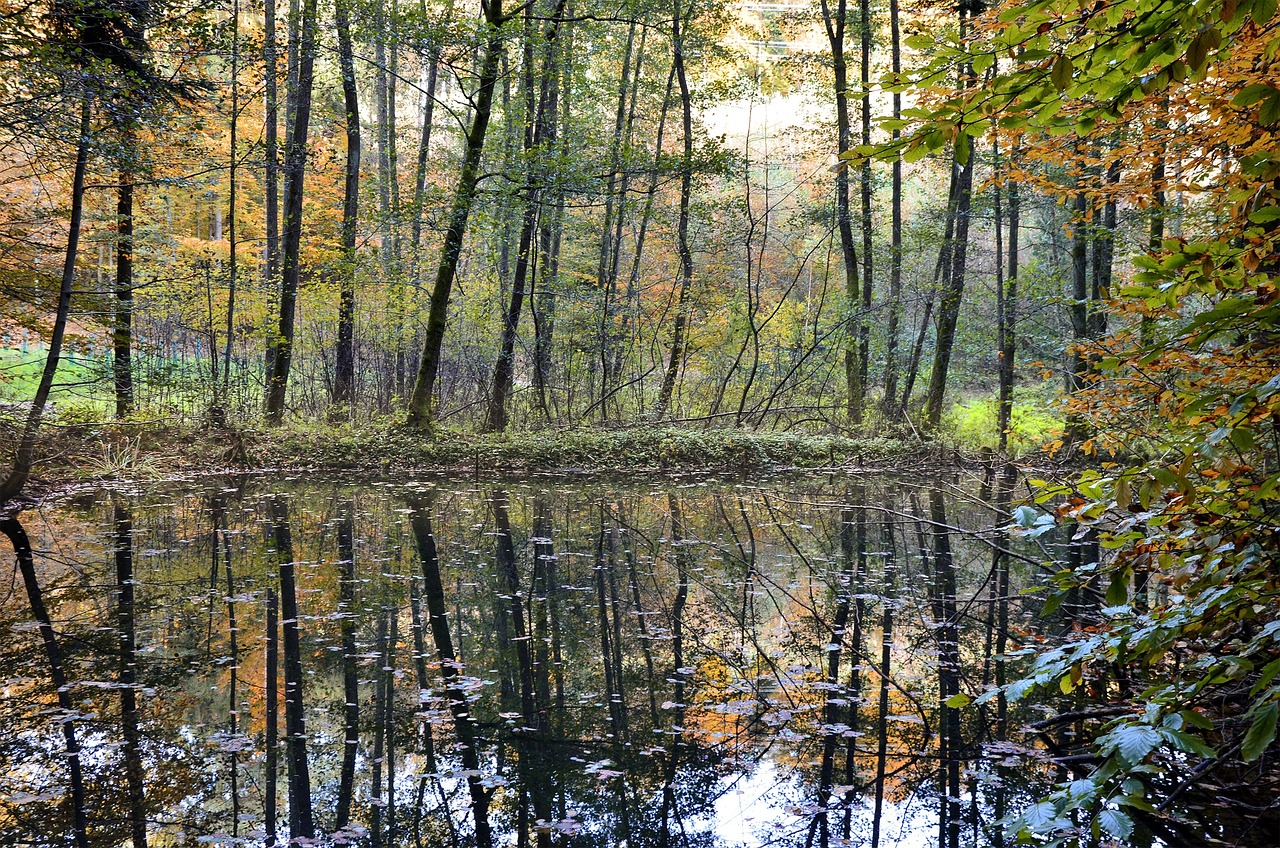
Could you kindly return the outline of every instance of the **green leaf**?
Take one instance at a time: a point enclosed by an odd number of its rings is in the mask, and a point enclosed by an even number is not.
[[[928,146],[921,144],[915,144],[907,148],[903,154],[903,161],[906,163],[913,163],[922,159],[931,152]]]
[[[1263,83],[1255,83],[1247,86],[1234,96],[1231,101],[1231,105],[1238,108],[1245,108],[1255,105],[1271,95],[1276,90],[1273,86]]]
[[[1205,758],[1214,758],[1218,755],[1215,750],[1197,737],[1182,731],[1166,729],[1162,731],[1163,735],[1179,750],[1185,753],[1192,753]]]
[[[1132,835],[1134,828],[1134,823],[1128,815],[1119,810],[1108,809],[1099,813],[1099,822],[1102,830],[1119,840],[1125,840]]]
[[[1114,607],[1123,605],[1127,602],[1132,574],[1129,569],[1124,569],[1114,575],[1109,586],[1105,596],[1106,605]]]
[[[1126,724],[1118,728],[1109,734],[1117,752],[1123,760],[1130,764],[1138,764],[1152,751],[1159,745],[1162,739],[1161,735],[1157,729],[1149,725],[1143,724]]]
[[[1251,18],[1260,25],[1264,25],[1268,23],[1275,14],[1277,7],[1277,0],[1254,0],[1250,14]]]
[[[1180,714],[1183,719],[1185,724],[1192,725],[1199,728],[1212,731],[1215,727],[1212,721],[1201,714],[1193,710],[1183,710]]]
[[[964,707],[971,703],[972,699],[964,693],[958,693],[948,698],[944,703],[947,708],[959,709]]]
[[[1231,443],[1240,451],[1245,452],[1253,450],[1255,445],[1253,432],[1250,428],[1244,427],[1237,427],[1232,429],[1230,436]]]
[[[1266,224],[1280,219],[1280,207],[1276,206],[1270,206],[1253,211],[1248,217],[1250,222],[1258,224]]]
[[[1014,521],[1019,527],[1030,528],[1036,525],[1039,519],[1042,514],[1033,508],[1024,504],[1015,508],[1013,512],[1013,517]]]
[[[1055,62],[1051,71],[1051,79],[1055,87],[1060,92],[1065,90],[1070,83],[1074,70],[1074,65],[1070,57],[1065,54],[1061,54]]]
[[[1247,733],[1241,749],[1242,759],[1246,762],[1251,762],[1261,756],[1275,738],[1277,729],[1277,719],[1280,714],[1280,705],[1273,701],[1257,712]]]
[[[1263,101],[1259,109],[1259,122],[1265,126],[1269,126],[1280,121],[1280,89]]]
[[[924,34],[917,34],[907,37],[904,41],[905,46],[915,50],[925,50],[933,46],[935,42],[931,36]]]
[[[1041,801],[1026,809],[1022,816],[1023,820],[1031,829],[1039,831],[1056,820],[1057,814],[1055,805],[1048,801]]]

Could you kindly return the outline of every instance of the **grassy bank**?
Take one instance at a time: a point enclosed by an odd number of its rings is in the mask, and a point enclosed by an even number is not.
[[[565,429],[501,435],[477,435],[442,429],[426,432],[385,424],[324,426],[298,425],[275,428],[199,428],[155,423],[55,424],[43,428],[37,455],[42,457],[33,481],[37,490],[67,483],[118,477],[142,479],[221,471],[304,470],[345,471],[378,474],[426,471],[508,473],[564,472],[615,473],[702,471],[731,475],[792,469],[891,468],[918,463],[938,450],[917,441],[880,437],[851,438],[840,436],[722,430],[700,431],[659,426],[618,429]],[[5,459],[12,455],[11,435],[0,437]],[[3,428],[16,436],[16,428]]]

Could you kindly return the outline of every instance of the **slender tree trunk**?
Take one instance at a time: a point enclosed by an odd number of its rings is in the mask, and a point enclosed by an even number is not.
[[[376,639],[376,655],[377,667],[374,675],[375,689],[373,708],[374,716],[374,741],[372,753],[372,763],[370,793],[370,845],[374,848],[380,848],[384,845],[383,812],[387,805],[383,798],[382,768],[385,761],[385,745],[387,724],[384,719],[388,695],[387,670],[389,664],[388,653],[388,627],[391,611],[384,607],[379,614]]]
[[[618,332],[621,339],[630,337],[637,322],[633,315],[637,310],[641,267],[649,224],[652,218],[661,173],[665,128],[671,102],[671,95],[675,81],[676,68],[674,61],[670,69],[663,96],[655,138],[652,173],[645,194],[645,204],[641,214],[634,245],[631,266],[628,278],[626,296],[627,305],[623,313],[622,325]],[[623,350],[619,345],[613,373],[621,374]],[[640,412],[644,411],[643,381],[638,392]]]
[[[386,139],[387,145],[387,176],[390,192],[390,221],[392,269],[398,282],[403,282],[401,271],[402,250],[401,235],[402,212],[399,181],[398,146],[397,90],[399,79],[399,30],[400,18],[397,0],[390,0],[390,10],[389,23],[385,33],[389,49],[386,99],[387,109]],[[402,322],[404,316],[402,311],[398,317]],[[400,304],[403,311],[403,291]]]
[[[117,419],[124,419],[131,415],[135,407],[132,355],[134,218],[134,187],[132,170],[136,148],[135,136],[131,129],[126,129],[122,142],[127,166],[120,169],[117,203],[117,233],[115,295],[117,304],[113,332],[113,371]]]
[[[654,410],[654,420],[662,420],[668,411],[685,353],[685,335],[688,319],[688,299],[693,273],[692,256],[688,233],[692,187],[693,153],[691,96],[686,74],[684,58],[684,32],[680,0],[674,0],[672,22],[673,72],[680,91],[682,114],[683,158],[681,169],[679,212],[677,227],[677,246],[680,263],[679,285],[672,339],[667,367]]]
[[[494,367],[485,426],[489,431],[503,432],[507,424],[507,401],[514,379],[514,350],[519,319],[521,315],[532,255],[534,231],[538,214],[536,168],[533,157],[536,144],[535,136],[540,135],[539,99],[535,94],[533,3],[524,6],[524,32],[521,62],[521,92],[523,103],[523,140],[522,145],[525,174],[522,196],[523,201],[515,267],[503,312],[498,355]],[[515,109],[507,112],[507,151],[513,151],[514,120]],[[511,217],[504,216],[503,251],[508,249]],[[509,259],[504,252],[502,281],[506,281],[505,267]],[[515,211],[519,204],[513,203],[509,211]],[[508,99],[504,90],[504,102]]]
[[[354,506],[350,501],[340,504],[337,534],[339,561],[339,610],[341,617],[343,661],[344,723],[344,744],[334,830],[343,830],[350,822],[350,814],[354,792],[356,760],[359,747],[359,690],[357,668],[356,618],[355,597]]]
[[[1098,339],[1104,336],[1107,330],[1107,312],[1105,301],[1109,298],[1113,272],[1114,253],[1118,221],[1118,205],[1112,188],[1121,178],[1121,162],[1117,159],[1109,163],[1103,175],[1108,192],[1103,202],[1100,227],[1095,229],[1092,242],[1093,252],[1093,274],[1090,295],[1089,330],[1091,339]]]
[[[1008,241],[1006,253],[1007,268],[1003,279],[997,279],[998,335],[998,376],[999,380],[997,425],[1000,451],[1007,452],[1013,405],[1013,388],[1015,369],[1019,256],[1020,198],[1018,183],[1010,181],[1008,185]],[[995,205],[997,238],[1000,230],[1001,198],[999,185],[995,191]],[[1019,155],[1016,144],[1010,155],[1015,158]],[[994,148],[994,154],[998,160],[998,148]]]
[[[555,115],[552,106],[552,94],[558,74],[558,64],[555,60],[559,29],[566,5],[566,0],[558,0],[544,39],[546,47],[538,96],[535,104],[533,87],[534,77],[532,45],[526,40],[524,89],[526,104],[525,156],[528,170],[525,183],[525,203],[516,265],[511,287],[510,302],[504,316],[499,355],[494,368],[493,387],[488,412],[488,429],[501,432],[508,424],[507,404],[514,378],[514,352],[516,336],[529,276],[536,224],[540,213],[541,179],[538,175],[538,165],[534,160],[550,134],[554,138]],[[532,6],[528,6],[530,24],[528,31],[532,33]]]
[[[59,718],[65,743],[66,761],[68,769],[71,807],[68,813],[68,823],[72,840],[77,848],[89,848],[85,794],[82,776],[82,766],[73,717],[77,714],[70,692],[63,665],[63,657],[42,594],[35,569],[32,548],[24,528],[16,518],[0,518],[0,530],[9,540],[13,548],[22,577],[33,617],[38,625],[58,702],[62,714]]]
[[[882,411],[886,418],[894,414],[896,402],[899,373],[898,348],[902,308],[901,291],[902,249],[902,162],[900,154],[895,154],[892,167],[891,206],[891,239],[889,293],[889,312],[887,322]],[[899,0],[890,0],[891,69],[895,82],[901,78],[901,54],[899,8]],[[896,90],[892,94],[892,117],[895,122],[901,118],[901,93]],[[890,134],[895,147],[901,138],[901,132],[896,126]]]
[[[896,578],[897,574],[895,503],[891,492],[883,527],[884,572],[882,582],[882,626],[880,666],[878,672],[880,683],[878,696],[877,745],[874,810],[872,818],[871,848],[879,848],[881,831],[887,767],[889,719],[889,697],[892,675],[891,663],[894,640],[894,613]]]
[[[389,627],[386,661],[383,670],[385,678],[384,711],[381,719],[384,725],[386,781],[386,805],[385,810],[387,844],[395,845],[397,832],[396,821],[396,801],[395,704],[396,658],[398,639],[399,609],[395,605],[388,609]]]
[[[286,133],[284,170],[285,180],[282,245],[281,296],[275,359],[267,389],[266,416],[268,423],[278,425],[283,421],[287,387],[292,362],[297,293],[301,274],[301,245],[304,186],[316,47],[317,0],[304,0],[298,46],[297,82],[289,94],[292,104]]]
[[[133,566],[133,543],[131,514],[126,507],[117,504],[113,507],[114,543],[117,595],[117,628],[119,643],[118,678],[121,698],[121,717],[126,784],[128,789],[130,834],[134,848],[147,848],[147,826],[144,790],[144,770],[141,752],[140,712],[137,701],[138,688],[135,609],[135,580]]]
[[[345,418],[350,416],[355,397],[354,388],[354,345],[356,242],[359,204],[359,174],[361,154],[361,138],[358,99],[349,19],[348,0],[337,0],[335,11],[340,71],[342,78],[347,145],[344,190],[343,215],[341,229],[340,294],[333,402],[335,407],[330,417]]]
[[[631,72],[632,56],[635,49],[637,22],[633,20],[629,25],[627,39],[622,59],[610,153],[610,162],[605,191],[605,206],[597,268],[597,286],[602,298],[598,344],[602,367],[600,411],[601,420],[608,419],[608,398],[615,382],[613,371],[615,335],[615,304],[619,250],[614,231],[615,203],[620,224],[626,195],[619,195],[616,190],[621,168],[624,132],[627,120],[627,107]]]
[[[274,296],[278,295],[279,255],[279,176],[278,111],[276,0],[264,0],[264,161],[264,191],[265,289]],[[265,361],[267,384],[271,383],[276,353],[276,343],[272,339],[267,346]]]
[[[215,497],[212,507],[215,568],[219,547],[222,555],[222,564],[225,575],[225,592],[228,626],[229,683],[227,691],[229,714],[228,731],[232,739],[238,734],[239,690],[239,666],[238,631],[235,602],[236,593],[231,550],[227,537],[225,510],[221,499]],[[234,747],[228,752],[229,768],[229,792],[232,802],[231,817],[233,838],[238,836],[240,823],[238,754]]]
[[[955,336],[966,280],[968,239],[970,220],[974,160],[972,138],[962,133],[957,136],[955,143],[952,170],[954,184],[953,205],[954,230],[952,239],[942,247],[950,259],[943,269],[943,285],[938,309],[935,348],[925,404],[925,425],[935,430],[941,422],[950,363],[954,348]],[[967,5],[960,9],[960,38],[965,41],[969,30],[969,16],[976,12]],[[973,83],[972,63],[966,63],[960,70],[960,85],[967,90]]]
[[[382,270],[385,279],[391,280],[394,276],[393,261],[392,208],[391,196],[392,186],[390,139],[392,135],[389,74],[387,47],[389,32],[387,21],[387,7],[380,3],[374,9],[374,65],[376,121],[378,224]]]
[[[303,681],[294,558],[287,503],[274,497],[271,501],[271,518],[279,567],[284,658],[286,736],[285,742],[289,781],[290,837],[315,838],[312,809],[303,695]]]
[[[565,193],[561,190],[556,190],[552,214],[540,216],[543,223],[539,239],[542,258],[540,264],[541,271],[538,288],[534,300],[534,324],[535,338],[533,382],[539,406],[545,421],[550,422],[552,418],[552,402],[548,397],[552,384],[553,358],[553,346],[556,306],[556,293],[565,209]]]
[[[950,244],[943,248],[948,254],[948,260],[944,266],[938,310],[934,354],[925,401],[925,424],[933,429],[940,425],[944,404],[946,386],[964,288],[967,262],[967,249],[972,181],[972,153],[958,153],[952,166],[956,174],[956,200],[954,208],[954,231]],[[958,148],[971,145],[966,136],[961,136],[957,143]]]
[[[239,0],[234,0],[232,16],[231,80],[231,113],[229,125],[229,142],[228,257],[228,297],[225,326],[225,342],[223,354],[223,376],[220,382],[216,381],[215,390],[220,388],[221,394],[215,394],[214,404],[211,410],[211,418],[215,424],[224,424],[226,420],[226,409],[230,384],[231,353],[234,341],[235,311],[238,279],[237,252],[237,218],[236,214],[238,195],[237,174],[238,170],[239,70]],[[211,347],[210,356],[216,363],[216,351]],[[216,377],[217,369],[215,363],[214,372]]]
[[[958,627],[959,613],[956,606],[956,578],[944,502],[940,491],[930,491],[930,520],[933,527],[933,616],[938,648],[940,722],[939,751],[939,783],[943,813],[940,819],[940,845],[950,848],[958,848],[961,822],[960,811],[960,770],[962,758],[959,709],[947,705],[947,701],[959,693],[961,672]]]
[[[859,423],[861,419],[861,405],[866,389],[860,383],[861,370],[858,363],[857,334],[855,330],[855,310],[860,298],[858,260],[851,222],[848,169],[841,164],[836,174],[835,197],[836,220],[845,277],[846,337],[844,356],[847,396],[847,413],[850,423]],[[831,52],[837,127],[837,155],[842,156],[850,150],[852,138],[848,96],[848,74],[844,45],[847,12],[846,0],[838,0],[834,12],[827,0],[822,0],[821,6],[823,21]]]
[[[502,0],[484,0],[482,4],[486,24],[489,31],[480,70],[478,88],[475,96],[472,123],[467,132],[462,169],[458,181],[432,293],[423,349],[416,380],[408,405],[408,420],[411,425],[426,426],[431,420],[432,397],[438,372],[448,310],[448,304],[460,257],[463,238],[479,181],[482,150],[491,114],[493,93],[503,46],[501,28],[503,21]]]
[[[856,416],[851,416],[851,423],[861,423],[869,383],[870,327],[874,274],[874,259],[872,249],[873,224],[872,215],[872,167],[870,158],[865,158],[862,164],[860,175],[862,257],[862,282],[858,329],[858,385],[861,393],[857,398]],[[861,103],[861,141],[863,145],[871,145],[871,79],[870,72],[871,58],[872,24],[870,0],[860,0],[860,17],[861,55],[860,59]]]
[[[668,493],[668,506],[671,518],[671,539],[677,571],[677,587],[669,613],[673,667],[669,680],[673,683],[673,701],[676,705],[672,712],[672,725],[677,729],[685,726],[685,698],[687,679],[684,651],[684,612],[688,599],[690,562],[687,547],[682,544],[686,537],[682,505],[675,495]],[[671,740],[671,750],[665,755],[659,838],[659,844],[665,848],[673,845],[671,821],[673,817],[679,822],[679,813],[676,806],[675,779],[679,764],[679,756],[684,747],[682,730],[676,729]]]
[[[265,848],[273,848],[277,843],[277,795],[278,749],[278,608],[276,591],[268,587],[266,598],[265,629],[265,671],[264,816]]]
[[[1167,128],[1168,98],[1162,100],[1160,117],[1155,121],[1155,130],[1162,134],[1157,155],[1151,174],[1152,190],[1147,246],[1149,252],[1155,254],[1163,250],[1167,210],[1166,205],[1166,173],[1167,145],[1164,140],[1163,133]],[[1140,331],[1140,344],[1145,349],[1152,341],[1154,323],[1151,317],[1144,314],[1141,320]]]
[[[420,285],[422,231],[429,158],[440,57],[439,46],[432,42],[428,47],[423,58],[428,70],[428,74],[423,99],[420,139],[417,154],[413,203],[413,219],[411,233],[411,278],[414,285]],[[426,19],[425,0],[420,13]]]
[[[493,836],[488,814],[491,797],[480,776],[480,753],[477,746],[477,727],[470,711],[466,693],[462,686],[459,654],[454,648],[448,622],[446,602],[440,571],[438,555],[427,504],[412,501],[408,504],[413,510],[411,522],[422,569],[424,598],[427,608],[431,631],[445,687],[445,697],[454,720],[456,732],[461,747],[460,758],[468,774],[467,780],[475,828],[475,841],[478,848],[492,848]]]
[[[35,441],[58,366],[71,304],[84,203],[85,184],[91,138],[91,101],[86,93],[81,99],[81,110],[71,197],[71,210],[67,243],[53,330],[40,380],[15,453],[13,468],[8,476],[0,485],[0,505],[13,498],[22,490],[29,478],[34,462]]]
[[[1071,299],[1067,309],[1072,331],[1073,343],[1070,355],[1071,362],[1068,377],[1068,391],[1074,393],[1083,388],[1088,367],[1087,358],[1083,347],[1089,334],[1088,322],[1089,302],[1088,244],[1086,216],[1088,208],[1086,196],[1081,190],[1073,199],[1073,218],[1071,238]]]

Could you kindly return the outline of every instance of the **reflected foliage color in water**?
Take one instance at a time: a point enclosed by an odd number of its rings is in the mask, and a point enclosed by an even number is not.
[[[4,598],[3,725],[0,735],[0,844],[283,845],[293,840],[378,846],[610,845],[1004,845],[999,819],[1024,807],[1063,773],[1041,746],[1009,735],[1042,712],[1018,715],[999,697],[976,709],[955,709],[963,698],[1012,678],[1003,656],[1035,628],[1034,564],[1011,551],[989,506],[949,485],[915,487],[893,479],[777,484],[769,488],[666,481],[648,486],[431,482],[360,484],[251,478],[156,492],[105,493],[4,523],[22,573]]]

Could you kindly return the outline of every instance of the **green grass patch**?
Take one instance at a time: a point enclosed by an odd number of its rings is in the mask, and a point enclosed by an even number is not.
[[[1021,457],[1039,450],[1044,443],[1051,440],[1061,433],[1064,420],[1052,406],[1052,401],[1038,393],[1027,392],[1016,394],[1011,417],[1008,447],[1010,457]],[[972,398],[955,403],[943,419],[942,431],[964,451],[975,452],[984,448],[994,449],[998,444],[997,418],[998,414],[997,400],[993,398]]]

